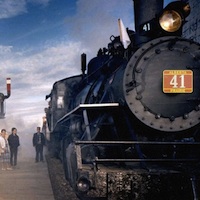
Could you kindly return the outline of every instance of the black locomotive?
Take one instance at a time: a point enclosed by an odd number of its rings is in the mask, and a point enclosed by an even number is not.
[[[181,37],[183,24],[190,11],[189,5],[183,1],[172,2],[163,9],[163,1],[152,0],[150,5],[148,0],[134,0],[136,32],[126,29],[131,42],[126,50],[123,45],[121,36],[110,36],[111,41],[106,48],[100,49],[96,56],[86,66],[86,55],[82,53],[82,74],[57,81],[53,86],[51,93],[46,98],[50,98],[49,106],[46,110],[46,116],[48,127],[50,131],[50,139],[51,151],[62,159],[66,177],[79,197],[84,197],[108,199],[146,199],[199,199],[200,189],[199,171],[200,145],[200,45],[190,40]]]

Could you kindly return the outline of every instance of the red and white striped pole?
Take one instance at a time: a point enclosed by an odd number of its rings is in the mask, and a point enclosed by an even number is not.
[[[9,98],[11,94],[11,78],[7,78],[6,80],[7,88],[7,95],[5,95],[5,98]]]

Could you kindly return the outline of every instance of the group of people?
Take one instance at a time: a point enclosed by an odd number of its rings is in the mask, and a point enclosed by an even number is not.
[[[17,130],[14,126],[11,130],[11,134],[9,135],[7,134],[5,129],[2,129],[0,135],[0,154],[2,162],[2,170],[12,170],[12,166],[16,166],[17,164],[17,157],[18,147],[20,146],[19,137],[17,134]]]
[[[7,134],[6,129],[2,129],[0,133],[0,157],[2,166],[2,170],[12,170],[17,164],[18,147],[20,146],[19,136],[17,134],[17,129],[13,127],[11,130],[11,134],[9,135]],[[32,138],[33,145],[35,148],[36,153],[35,162],[44,161],[43,152],[43,147],[45,144],[45,138],[44,134],[40,131],[40,127],[37,127],[37,132],[33,134],[33,140]]]

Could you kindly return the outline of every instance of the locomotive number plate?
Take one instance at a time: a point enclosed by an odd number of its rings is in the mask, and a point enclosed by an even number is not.
[[[189,70],[164,70],[163,73],[163,92],[166,93],[192,93],[193,91],[193,71]]]

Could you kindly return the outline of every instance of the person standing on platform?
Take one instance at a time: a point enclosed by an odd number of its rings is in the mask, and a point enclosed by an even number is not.
[[[5,170],[4,163],[4,155],[6,144],[4,139],[1,133],[0,134],[0,155],[2,166],[2,170]]]
[[[19,137],[17,134],[17,129],[13,127],[11,130],[12,132],[8,137],[8,142],[10,149],[10,162],[11,166],[15,166],[17,165],[17,161],[18,147],[20,146]]]
[[[33,146],[34,146],[36,151],[36,155],[35,162],[42,161],[42,162],[44,161],[43,154],[43,147],[45,144],[45,138],[44,134],[40,131],[40,127],[37,127],[37,131],[38,132],[34,133],[33,138]]]
[[[2,129],[1,131],[1,135],[4,139],[5,143],[4,153],[3,151],[2,158],[3,160],[2,167],[3,165],[2,169],[8,170],[12,170],[12,168],[10,166],[10,154],[8,142],[8,136],[5,129]]]

